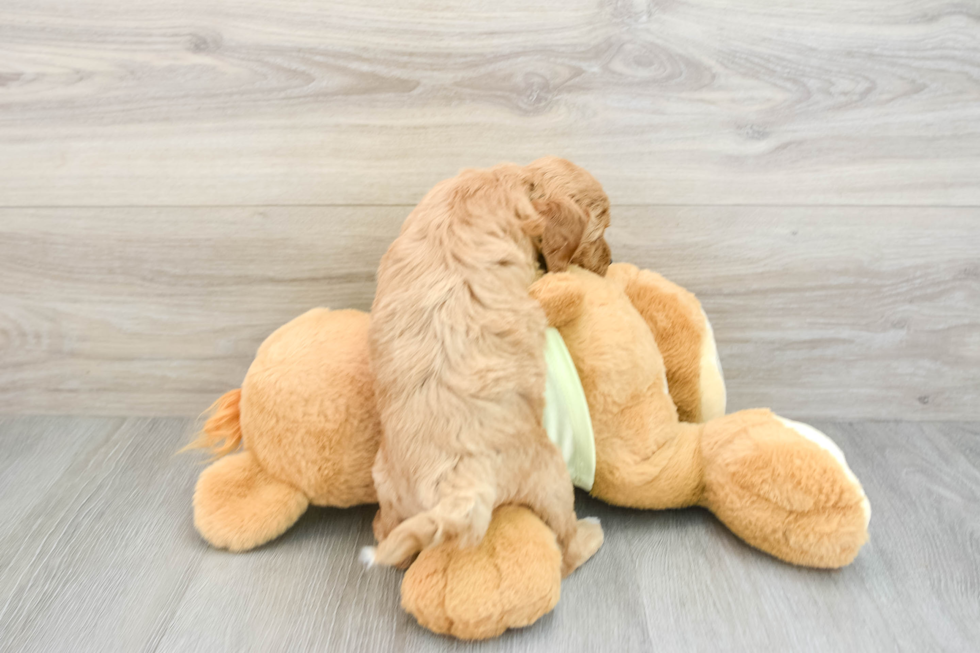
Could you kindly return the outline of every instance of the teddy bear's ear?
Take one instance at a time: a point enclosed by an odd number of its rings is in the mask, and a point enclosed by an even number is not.
[[[541,229],[541,239],[540,250],[545,260],[548,272],[560,272],[566,270],[581,242],[585,229],[586,217],[583,211],[570,199],[560,199],[536,200],[532,204],[539,217],[538,223]]]
[[[547,316],[549,327],[562,328],[581,314],[585,295],[585,289],[580,279],[569,272],[549,273],[540,278],[529,287],[529,295],[539,303]]]

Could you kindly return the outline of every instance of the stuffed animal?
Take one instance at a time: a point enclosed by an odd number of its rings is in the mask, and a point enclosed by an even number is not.
[[[725,416],[725,390],[711,326],[694,296],[655,273],[616,263],[604,278],[576,268],[543,276],[530,288],[568,349],[586,399],[594,444],[590,494],[611,504],[644,510],[704,506],[747,543],[788,563],[835,569],[851,563],[866,540],[870,508],[861,486],[832,441],[813,427],[781,418],[767,410],[747,410]],[[368,315],[359,311],[314,309],[278,329],[262,345],[240,388],[219,398],[194,447],[211,448],[220,459],[202,472],[194,496],[194,525],[213,546],[243,552],[280,536],[312,505],[343,507],[376,502],[370,469],[381,437],[368,360]],[[423,551],[409,567],[402,584],[402,604],[425,628],[467,639],[483,639],[532,623],[557,605],[561,581],[561,557],[552,532],[530,510],[516,505],[497,508],[483,542],[466,550],[449,541]]]

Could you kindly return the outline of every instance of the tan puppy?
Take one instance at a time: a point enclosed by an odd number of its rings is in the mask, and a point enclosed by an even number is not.
[[[405,221],[401,233],[381,260],[370,329],[371,361],[384,436],[372,471],[380,505],[374,526],[379,548],[364,551],[365,562],[401,566],[424,548],[455,536],[464,547],[481,542],[496,506],[509,503],[528,505],[553,529],[564,554],[563,571],[568,574],[598,550],[603,534],[597,522],[575,519],[573,487],[561,455],[542,427],[546,368],[543,353],[547,321],[542,308],[527,294],[542,255],[549,271],[563,271],[571,262],[603,275],[611,260],[603,234],[609,223],[609,201],[598,182],[584,170],[562,159],[547,157],[524,167],[506,164],[483,170],[467,170],[433,188]]]

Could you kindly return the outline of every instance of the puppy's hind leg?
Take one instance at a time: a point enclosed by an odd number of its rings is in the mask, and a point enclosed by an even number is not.
[[[562,574],[564,578],[587,561],[599,550],[604,540],[604,534],[598,518],[592,517],[577,519],[575,534],[563,553]]]
[[[451,538],[457,538],[461,547],[475,546],[483,539],[490,522],[496,498],[495,489],[483,480],[486,475],[471,459],[463,459],[440,483],[438,489],[439,499],[436,505],[429,510],[416,514],[397,525],[379,545],[376,549],[362,552],[362,560],[370,565],[376,564],[400,566],[422,550]]]
[[[603,532],[598,520],[594,518],[577,519],[574,509],[574,489],[566,466],[558,450],[549,442],[537,457],[540,466],[526,483],[523,501],[532,508],[555,533],[563,557],[562,576],[567,576],[594,555],[603,544]]]
[[[400,522],[395,513],[394,508],[389,505],[385,502],[381,502],[372,523],[372,528],[376,541],[383,541]]]

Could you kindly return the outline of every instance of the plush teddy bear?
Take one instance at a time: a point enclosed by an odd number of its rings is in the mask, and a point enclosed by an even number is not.
[[[781,418],[767,410],[747,410],[725,416],[725,390],[710,324],[694,296],[655,273],[616,263],[604,278],[577,268],[540,278],[530,289],[564,342],[580,381],[592,427],[590,494],[613,505],[645,509],[704,506],[749,544],[789,563],[835,569],[851,562],[866,539],[870,509],[863,490],[833,441],[812,427]],[[311,505],[343,507],[376,502],[370,469],[381,437],[368,360],[368,315],[359,311],[314,309],[278,329],[262,345],[240,388],[220,398],[194,447],[211,448],[220,459],[202,472],[194,496],[194,525],[213,546],[243,552],[280,536]],[[486,638],[534,622],[557,604],[561,580],[561,557],[553,534],[537,516],[521,506],[498,507],[483,542],[465,550],[448,541],[423,551],[407,570],[402,585],[402,606],[429,630],[468,639]]]

